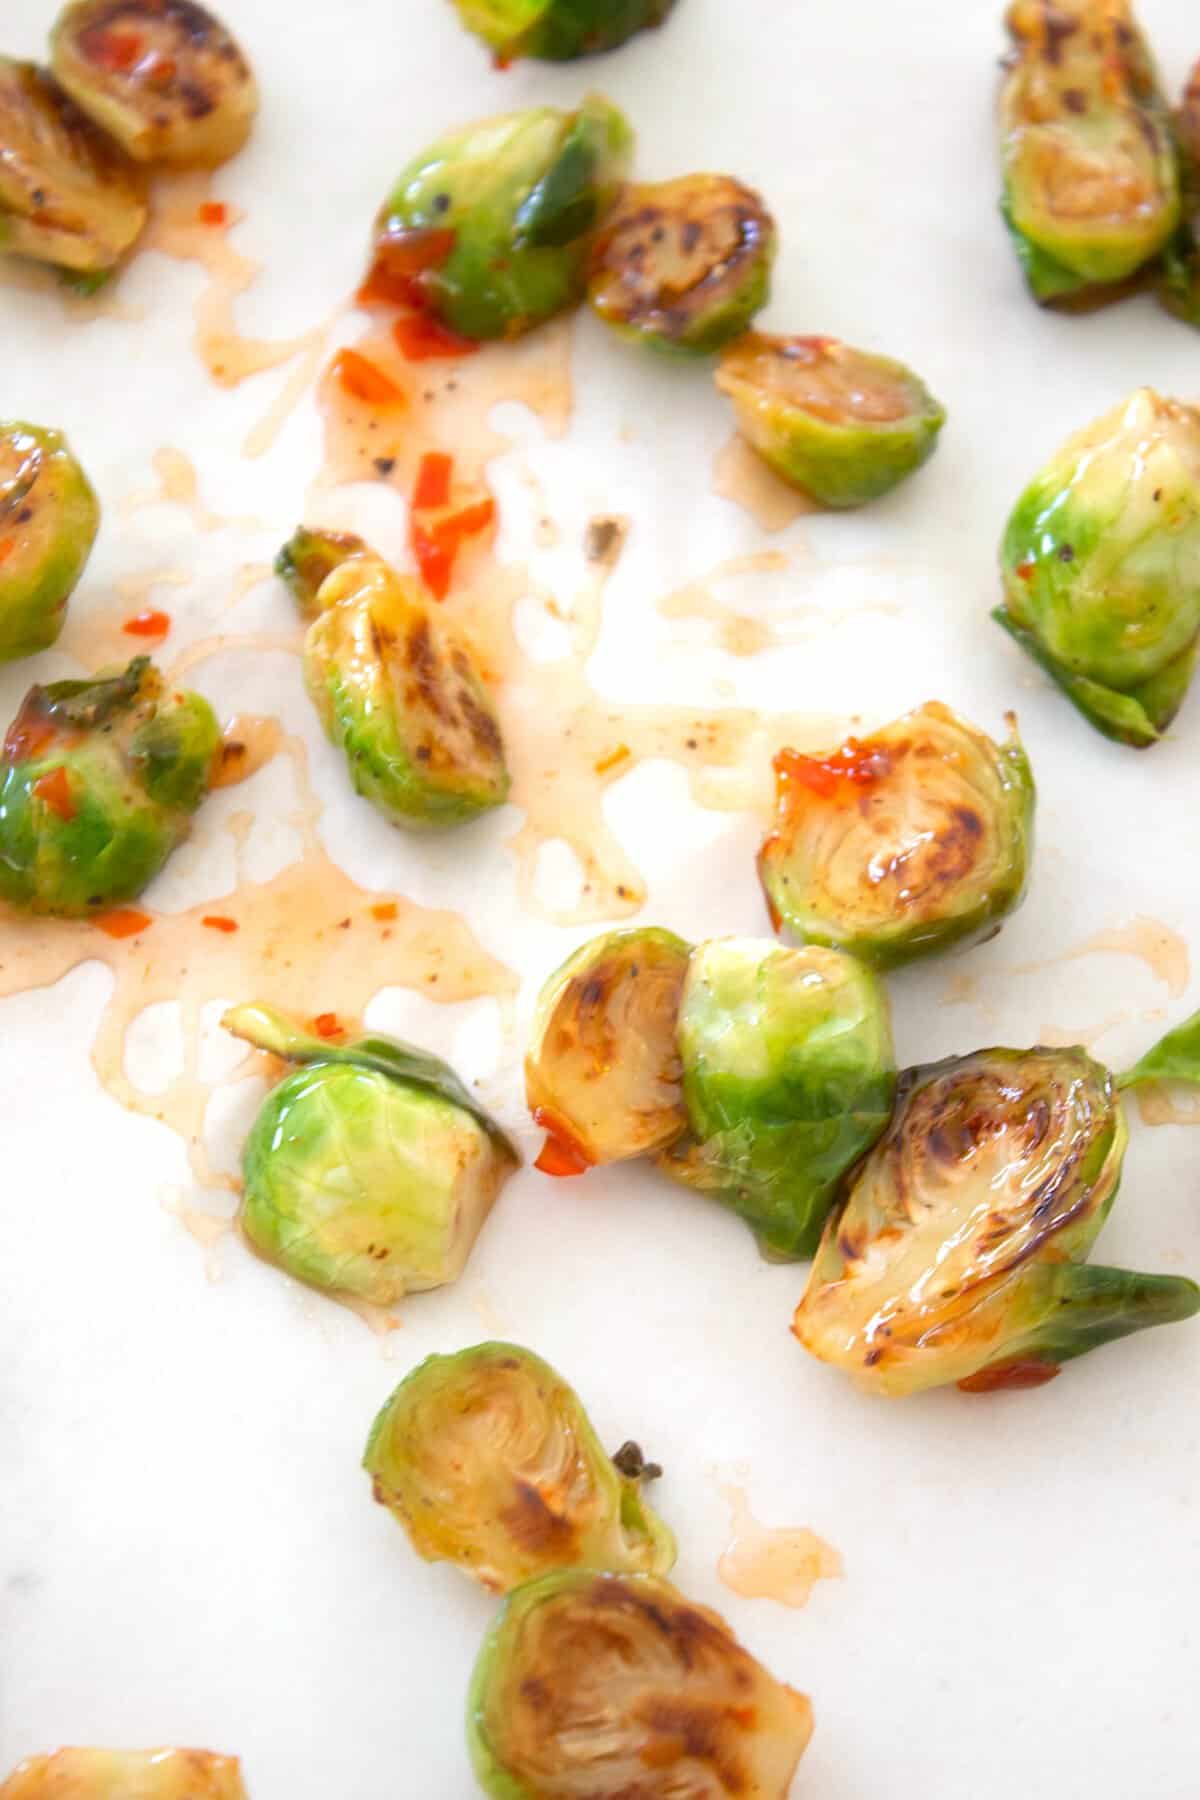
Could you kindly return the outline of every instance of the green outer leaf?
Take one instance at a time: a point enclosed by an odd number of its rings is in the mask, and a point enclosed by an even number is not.
[[[436,1511],[432,1499],[421,1492],[421,1475],[411,1473],[413,1436],[431,1428],[431,1411],[439,1401],[453,1409],[462,1396],[461,1377],[469,1377],[477,1366],[514,1361],[545,1397],[547,1411],[568,1414],[570,1429],[593,1486],[607,1503],[606,1516],[595,1521],[570,1566],[668,1573],[677,1558],[675,1535],[645,1499],[642,1479],[624,1475],[606,1452],[576,1391],[552,1366],[522,1345],[490,1340],[450,1355],[432,1354],[410,1371],[383,1404],[372,1425],[361,1464],[375,1483],[375,1495],[405,1528],[418,1554],[426,1561],[455,1560],[469,1574],[476,1575],[480,1556],[450,1557],[444,1544],[430,1544],[430,1513]],[[629,1543],[608,1542],[605,1555],[624,1549],[628,1561],[598,1562],[587,1554],[586,1538],[611,1538],[617,1528]],[[490,1497],[485,1480],[464,1499],[486,1505]],[[573,1479],[566,1508],[578,1504],[577,1486]],[[519,1573],[505,1584],[504,1592],[526,1579]],[[528,1547],[521,1546],[526,1560],[517,1570],[534,1560]]]
[[[331,1063],[372,1069],[401,1084],[429,1092],[469,1113],[518,1167],[523,1159],[512,1141],[448,1064],[425,1050],[385,1036],[366,1036],[346,1045],[334,1045],[306,1031],[283,1013],[265,1004],[248,1003],[227,1010],[221,1021],[223,1028],[257,1048],[291,1062],[304,1065]]]
[[[300,525],[280,550],[274,561],[274,572],[284,582],[304,617],[315,618],[321,610],[318,600],[319,591],[327,576],[352,557],[371,554],[363,539],[351,533],[315,530]]]
[[[1179,673],[1187,670],[1178,693],[1159,706],[1166,714],[1157,725],[1136,690],[1124,694],[1061,666],[1044,647],[1035,633],[1015,620],[1004,605],[993,608],[991,616],[1050,677],[1087,721],[1109,739],[1136,748],[1146,748],[1160,740],[1162,729],[1174,717],[1189,682],[1196,659],[1195,644],[1170,666],[1173,686],[1179,686]],[[1160,679],[1143,685],[1142,693],[1153,701]]]
[[[0,495],[0,538],[16,537],[16,549],[0,567],[0,663],[48,649],[59,637],[66,614],[66,603],[79,582],[88,561],[100,522],[100,502],[62,433],[17,421],[0,421],[0,440],[17,436],[31,441],[43,458],[37,476],[21,488]],[[34,516],[30,531],[24,531],[20,519],[22,504],[30,495]]]
[[[1155,1326],[1182,1322],[1200,1312],[1200,1286],[1185,1277],[1153,1275],[1079,1263],[1038,1264],[1025,1271],[1013,1291],[1014,1322],[1023,1321],[1023,1328],[984,1368],[1002,1367],[1008,1362],[1034,1360],[1056,1367],[1107,1343]]]
[[[1158,1081],[1173,1081],[1200,1084],[1200,1011],[1162,1037],[1136,1064],[1119,1076],[1117,1085],[1123,1090]]]
[[[567,61],[616,49],[639,31],[659,26],[671,11],[676,0],[453,0],[465,26],[486,43],[501,60],[510,61],[522,55],[548,61]]]
[[[133,658],[123,671],[111,677],[67,679],[31,689],[31,697],[36,695],[46,713],[56,719],[85,730],[91,730],[109,723],[119,714],[136,704],[148,673],[154,667],[148,655]]]

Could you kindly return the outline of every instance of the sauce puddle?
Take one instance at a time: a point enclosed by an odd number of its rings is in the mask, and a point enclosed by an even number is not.
[[[252,517],[223,516],[211,512],[204,504],[200,496],[198,475],[194,465],[184,453],[172,447],[162,447],[153,453],[150,463],[158,479],[155,488],[135,491],[120,501],[120,510],[125,517],[149,507],[176,505],[189,512],[197,531],[207,533],[228,529],[254,533],[265,528],[265,521]]]
[[[783,481],[766,465],[740,433],[734,433],[714,458],[712,492],[735,503],[764,530],[773,534],[784,529],[799,517],[820,510],[813,502]]]
[[[768,1529],[753,1517],[744,1489],[725,1484],[720,1489],[730,1509],[732,1537],[718,1564],[718,1575],[727,1588],[747,1598],[768,1598],[791,1608],[804,1608],[818,1580],[841,1578],[845,1571],[840,1553],[807,1528]]]

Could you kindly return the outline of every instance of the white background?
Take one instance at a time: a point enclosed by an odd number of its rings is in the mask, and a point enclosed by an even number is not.
[[[462,1747],[462,1694],[492,1603],[451,1569],[419,1564],[357,1467],[372,1413],[412,1361],[502,1331],[546,1354],[581,1390],[606,1441],[634,1434],[668,1470],[656,1500],[680,1535],[680,1586],[722,1610],[774,1671],[812,1694],[818,1727],[795,1790],[816,1800],[1192,1797],[1195,1793],[1200,1326],[1152,1333],[1089,1357],[1043,1391],[978,1401],[947,1392],[898,1404],[869,1401],[803,1353],[787,1333],[802,1271],[767,1267],[736,1220],[636,1169],[558,1187],[529,1171],[505,1191],[458,1290],[409,1302],[389,1346],[225,1240],[216,1283],[162,1196],[190,1180],[180,1140],[106,1097],[87,1056],[111,978],[96,965],[0,1008],[0,1766],[59,1743],[196,1744],[241,1754],[253,1800],[462,1800],[475,1791]],[[767,615],[815,604],[799,642],[745,662],[707,647],[707,626],[664,622],[654,601],[764,538],[708,482],[729,418],[702,370],[643,360],[584,318],[576,334],[577,415],[566,443],[544,446],[528,418],[497,480],[507,556],[530,554],[521,468],[535,466],[570,543],[597,509],[634,516],[591,674],[620,698],[742,702],[881,720],[937,696],[993,731],[1015,704],[1040,784],[1039,849],[1029,902],[996,943],[893,981],[899,1051],[907,1061],[1117,1020],[1097,1050],[1118,1065],[1193,1008],[1129,956],[1057,960],[1096,931],[1147,913],[1197,943],[1199,701],[1193,696],[1168,742],[1141,756],[1094,736],[990,623],[998,535],[1015,494],[1060,439],[1142,383],[1197,398],[1200,341],[1144,300],[1084,320],[1041,315],[1024,293],[999,217],[992,129],[999,9],[984,1],[683,0],[668,27],[595,64],[496,73],[441,0],[361,0],[334,8],[245,0],[231,18],[259,71],[265,107],[252,145],[215,185],[249,214],[235,241],[266,268],[238,313],[246,331],[283,337],[325,317],[354,285],[373,208],[408,155],[452,121],[603,86],[635,120],[644,175],[726,168],[763,189],[783,233],[768,327],[834,334],[910,361],[950,409],[940,451],[924,473],[864,516],[802,520],[778,541],[798,557],[790,573],[748,582],[737,603]],[[238,564],[268,556],[292,525],[320,456],[316,412],[300,412],[266,460],[246,462],[238,448],[283,379],[272,373],[228,394],[211,387],[190,347],[199,272],[149,255],[120,284],[140,321],[67,322],[56,300],[0,287],[0,411],[65,427],[102,493],[107,523],[77,605],[111,606],[113,577],[172,564],[196,571],[192,588],[163,598],[185,643],[229,597]],[[536,982],[580,936],[520,917],[507,850],[515,812],[433,847],[415,844],[376,821],[313,737],[324,841],[358,879],[463,910],[486,945]],[[647,918],[691,936],[764,928],[752,865],[756,823],[692,807],[679,770],[641,769],[613,792],[608,810],[652,883]],[[1155,1271],[1200,1270],[1200,1132],[1146,1129],[1134,1117],[1125,1188],[1098,1254]],[[735,1599],[716,1580],[728,1519],[714,1476],[742,1466],[755,1512],[770,1524],[810,1524],[844,1553],[846,1580],[820,1583],[806,1612]],[[455,1054],[514,1128],[524,1129],[517,1065],[487,1068],[492,1005],[437,1012],[393,991],[371,1017]],[[215,512],[261,517],[265,531],[196,534],[182,511],[119,514],[163,443],[190,454]],[[277,711],[312,735],[293,660],[233,654],[195,674],[222,710]],[[1193,6],[1149,0],[1140,8],[1174,92],[1200,45]],[[219,796],[186,855],[192,889],[215,897],[230,881]],[[54,11],[40,0],[7,0],[4,48],[36,56]],[[268,584],[232,620],[285,628],[287,601]],[[279,769],[236,798],[278,815],[291,804]],[[942,1005],[954,975],[978,975],[982,1004]],[[403,542],[399,505],[371,513],[385,549]],[[0,678],[6,719],[32,674],[22,665]],[[569,594],[579,568],[548,560],[540,571]],[[42,678],[71,670],[54,652],[35,665]],[[151,900],[181,903],[170,875]]]

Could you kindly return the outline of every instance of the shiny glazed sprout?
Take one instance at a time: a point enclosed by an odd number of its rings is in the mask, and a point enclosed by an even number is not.
[[[1185,1320],[1200,1309],[1200,1289],[1186,1279],[1089,1266],[1085,1262],[1117,1192],[1128,1134],[1113,1077],[1082,1049],[990,1049],[904,1073],[891,1127],[853,1176],[843,1208],[830,1219],[792,1328],[806,1350],[848,1372],[861,1388],[884,1395],[904,1395],[954,1381],[971,1391],[1038,1385],[1056,1375],[1062,1364],[1106,1342],[1155,1325]]]
[[[538,1000],[525,1067],[527,1101],[534,1118],[550,1137],[551,1173],[578,1173],[590,1165],[619,1161],[663,1150],[684,1132],[687,1123],[676,1034],[679,1007],[690,951],[685,942],[668,932],[651,927],[606,933],[582,946],[547,981]]]
[[[221,735],[209,703],[197,694],[172,690],[147,657],[135,658],[122,674],[31,688],[5,738],[0,769],[0,897],[23,910],[82,917],[136,898],[163,866],[173,850],[188,834],[192,817],[208,790]]]
[[[857,507],[888,492],[931,457],[946,415],[943,408],[906,366],[823,337],[780,337],[751,331],[728,347],[720,359],[715,383],[732,401],[741,433],[776,474],[826,508]]]
[[[8,661],[44,650],[57,641],[65,616],[67,602],[85,568],[99,525],[99,504],[85,473],[59,432],[21,422],[0,422],[0,661]]]
[[[478,340],[516,337],[581,300],[593,233],[615,201],[628,169],[634,138],[624,115],[601,96],[591,95],[571,114],[545,106],[478,122],[437,141],[405,168],[376,220],[369,285],[399,302],[424,308],[462,336]]]
[[[938,703],[929,703],[864,740],[851,740],[825,758],[785,750],[776,757],[777,820],[759,855],[759,871],[774,921],[802,940],[843,949],[881,969],[993,933],[1023,897],[1032,839],[1035,790],[1029,762],[1015,732],[1001,746]]]
[[[112,269],[138,238],[147,217],[144,176],[137,166],[79,109],[52,76],[35,65],[0,56],[0,251],[34,259],[82,276],[98,276]]]
[[[479,1653],[468,1697],[468,1742],[475,1773],[485,1793],[497,1800],[619,1800],[636,1795],[675,1800],[785,1800],[813,1727],[807,1697],[775,1680],[738,1642],[717,1613],[689,1602],[667,1582],[656,1577],[561,1570],[522,1587],[510,1595]]]
[[[194,0],[76,0],[62,10],[50,36],[54,75],[79,106],[136,161],[213,167],[232,157],[245,144],[258,108],[257,86],[245,55],[225,27]]]
[[[363,539],[354,534],[310,529],[301,525],[277,554],[274,567],[276,573],[288,588],[298,608],[305,617],[315,618],[321,610],[318,598],[321,587],[330,574],[351,558],[372,555]]]
[[[463,24],[491,49],[498,62],[505,65],[522,56],[551,61],[566,61],[615,49],[641,30],[659,26],[670,12],[676,0],[453,0]]]
[[[1005,601],[992,615],[1054,680],[1081,713],[1104,735],[1139,748],[1154,743],[1177,713],[1192,677],[1200,632],[1200,412],[1143,388],[1108,414],[1071,438],[1029,485],[1010,516],[1000,551]]]
[[[0,1787],[0,1800],[247,1800],[238,1759],[190,1749],[161,1749],[138,1751],[71,1748],[25,1760]]]
[[[896,1079],[887,994],[869,969],[846,954],[814,945],[792,950],[752,939],[730,938],[705,942],[692,953],[680,1006],[678,1033],[689,1134],[660,1156],[660,1166],[670,1175],[718,1200],[747,1221],[767,1256],[783,1259],[812,1255],[843,1175],[885,1130]]]
[[[1179,182],[1169,120],[1148,48],[1127,0],[1015,0],[1006,17],[1014,47],[1001,95],[1000,124],[1004,193],[1003,208],[1029,287],[1040,302],[1103,298],[1106,291],[1129,280],[1166,247],[1179,219]]]
[[[291,1275],[319,1289],[387,1307],[409,1292],[431,1289],[457,1279],[500,1188],[520,1161],[509,1141],[447,1065],[424,1051],[375,1034],[342,1045],[310,1034],[270,1007],[251,1005],[231,1009],[222,1022],[232,1034],[296,1066],[267,1094],[244,1145],[241,1229],[256,1251]]]
[[[1179,228],[1164,254],[1159,296],[1168,310],[1193,326],[1200,326],[1200,64],[1199,60],[1191,71],[1181,104],[1173,121],[1180,176],[1182,217]]]
[[[675,1562],[674,1537],[643,1498],[642,1476],[624,1475],[604,1451],[576,1394],[548,1364],[526,1349],[507,1343],[484,1343],[450,1356],[431,1355],[405,1378],[376,1417],[363,1459],[378,1501],[395,1514],[418,1554],[427,1561],[451,1560],[492,1591],[505,1592],[538,1575],[567,1566],[665,1574]]]
[[[412,578],[401,576],[372,554],[347,553],[323,582],[311,604],[317,611],[304,642],[305,684],[328,737],[344,754],[355,789],[393,824],[408,829],[460,825],[505,802],[510,784],[498,718],[473,650]],[[303,566],[306,572],[332,554],[327,535]],[[306,574],[297,574],[293,590],[305,588]]]
[[[776,246],[775,225],[758,194],[726,175],[696,174],[660,183],[631,186],[603,228],[594,256],[588,294],[593,310],[622,334],[655,347],[697,353],[714,352],[744,331],[768,298],[770,269]]]

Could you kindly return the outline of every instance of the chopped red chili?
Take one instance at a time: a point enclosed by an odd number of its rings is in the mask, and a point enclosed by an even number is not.
[[[534,1164],[540,1171],[557,1178],[567,1178],[585,1173],[592,1165],[592,1160],[567,1127],[545,1108],[538,1107],[534,1112],[535,1123],[547,1133],[546,1141]]]
[[[422,579],[434,598],[442,601],[448,593],[457,549],[457,545],[440,537],[436,530],[414,521],[410,530],[411,545]]]
[[[328,1012],[317,1016],[313,1021],[316,1034],[325,1039],[330,1039],[342,1035],[342,1029],[337,1014]]]
[[[0,539],[0,565],[7,561],[17,548],[17,540],[15,535]]]
[[[352,397],[365,403],[383,407],[393,407],[404,403],[405,398],[400,388],[372,362],[353,350],[345,349],[338,353],[333,362],[333,371],[343,390]]]
[[[1020,579],[1027,583],[1031,581],[1036,571],[1036,566],[1033,561],[1027,560],[1017,565],[1015,572]]]
[[[206,927],[227,934],[235,932],[239,929],[238,923],[231,918],[221,915],[207,915],[202,918],[202,924]]]
[[[163,611],[153,610],[144,610],[126,621],[121,629],[129,635],[143,637],[163,637],[169,632],[171,623],[170,615]]]
[[[132,908],[117,908],[95,916],[92,923],[113,939],[121,940],[138,935],[152,925],[153,921],[150,915]]]
[[[417,510],[429,510],[447,505],[449,501],[454,457],[441,451],[423,454],[420,462],[412,498],[412,507]]]
[[[394,921],[398,915],[398,909],[395,902],[384,902],[375,904],[371,908],[372,916],[377,920],[383,922]]]
[[[224,203],[209,201],[202,203],[198,210],[198,220],[206,226],[215,227],[223,226],[227,223],[229,214],[228,208]]]
[[[422,307],[427,301],[424,278],[427,272],[442,265],[453,251],[457,235],[451,228],[425,228],[391,233],[382,237],[377,243],[373,260],[367,276],[356,297],[360,306],[384,305]]]
[[[404,357],[410,361],[442,360],[457,359],[477,353],[481,347],[478,341],[464,337],[444,326],[427,313],[409,312],[400,317],[392,327],[393,336]]]
[[[76,816],[77,808],[71,792],[70,782],[66,769],[60,765],[39,778],[33,785],[32,793],[62,820],[69,821]]]

